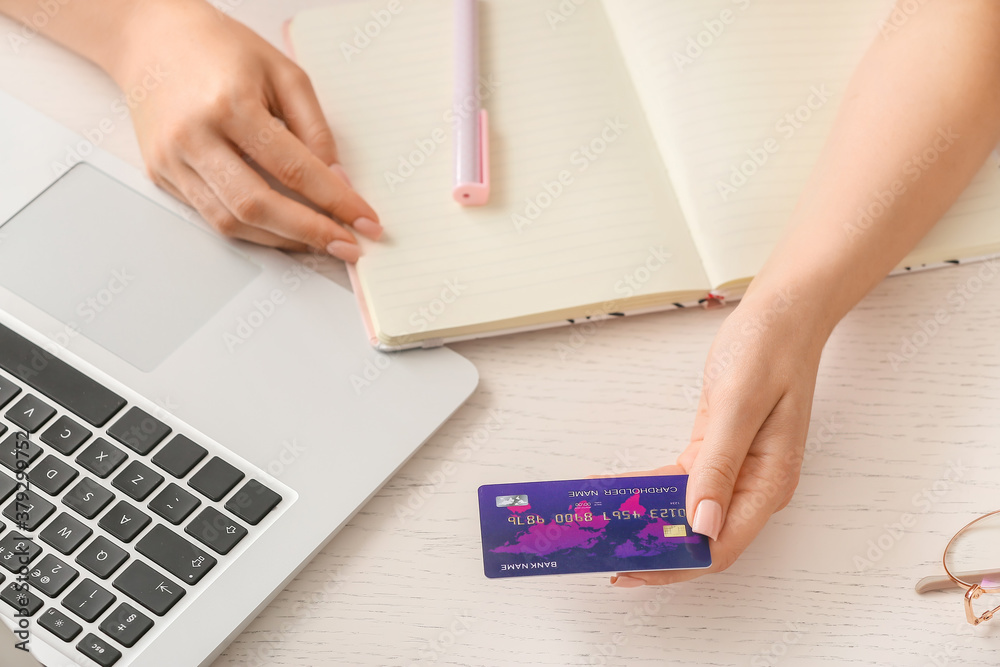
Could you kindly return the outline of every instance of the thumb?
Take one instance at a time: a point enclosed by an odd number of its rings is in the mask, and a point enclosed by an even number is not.
[[[687,466],[689,477],[686,496],[686,507],[693,531],[717,540],[724,524],[737,479],[752,442],[764,421],[764,416],[758,419],[748,403],[739,401],[727,404],[723,401],[722,410],[718,405],[707,415],[703,441],[695,447],[695,443],[690,447],[695,453],[693,462]]]

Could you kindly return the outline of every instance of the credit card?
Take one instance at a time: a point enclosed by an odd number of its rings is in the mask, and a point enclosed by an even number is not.
[[[484,485],[478,490],[485,575],[490,578],[594,572],[623,572],[648,570],[703,569],[711,566],[709,539],[690,530],[685,511],[686,475],[670,476],[588,479]]]

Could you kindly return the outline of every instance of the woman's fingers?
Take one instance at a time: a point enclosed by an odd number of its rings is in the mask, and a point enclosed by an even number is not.
[[[275,75],[275,91],[279,113],[291,132],[315,155],[335,173],[348,187],[354,188],[346,172],[340,163],[335,137],[325,118],[311,82],[307,75],[297,67]],[[363,224],[357,229],[376,241],[382,231],[370,225]],[[367,227],[369,231],[363,231],[362,227]]]
[[[670,584],[693,579],[708,573],[723,571],[732,565],[764,527],[771,515],[786,504],[797,484],[802,460],[802,444],[808,425],[808,404],[797,403],[785,394],[779,399],[763,424],[752,437],[750,449],[742,460],[735,483],[730,494],[725,519],[717,538],[710,543],[713,564],[708,570],[684,570],[628,573],[612,577],[611,582],[620,587]],[[693,443],[680,459],[691,458],[696,462],[700,457],[700,448],[711,441],[707,438],[700,446]],[[714,422],[707,427],[710,433]],[[713,420],[717,417],[713,409]],[[804,424],[800,418],[804,414]]]
[[[321,250],[350,263],[356,262],[360,256],[360,250],[351,232],[328,217],[273,190],[262,177],[246,164],[231,147],[220,143],[212,147],[207,147],[187,164],[208,184],[213,193],[237,222],[264,230],[298,243]],[[215,227],[224,234],[233,235],[223,218]]]
[[[373,208],[341,177],[339,164],[332,168],[313,153],[289,128],[278,122],[262,108],[251,120],[243,132],[237,131],[233,139],[238,141],[241,135],[259,132],[258,128],[265,127],[270,128],[272,136],[265,146],[249,155],[261,166],[291,190],[301,195],[338,220],[354,227],[357,231],[377,241],[383,231]]]
[[[225,208],[202,178],[186,165],[177,165],[169,176],[161,175],[157,183],[178,199],[186,201],[199,212],[204,219],[217,230],[230,237],[294,252],[305,252],[310,249],[307,245],[240,222]]]
[[[712,556],[712,566],[706,570],[680,570],[637,572],[615,575],[610,582],[618,587],[635,587],[645,585],[666,585],[691,580],[708,573],[720,572],[729,568],[746,549],[765,525],[773,512],[772,506],[760,506],[760,497],[768,491],[767,475],[756,455],[749,455],[745,461],[741,481],[731,496],[729,507],[729,515],[741,517],[738,521],[731,520],[726,522],[717,539],[709,543]]]

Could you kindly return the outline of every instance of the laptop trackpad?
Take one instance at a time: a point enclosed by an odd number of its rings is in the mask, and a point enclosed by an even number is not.
[[[261,268],[207,233],[85,162],[72,168],[0,228],[0,285],[64,323],[68,332],[76,331],[143,371],[150,372],[258,274]]]

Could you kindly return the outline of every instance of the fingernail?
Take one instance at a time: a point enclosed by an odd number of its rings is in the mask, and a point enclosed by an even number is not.
[[[353,188],[353,185],[351,181],[343,167],[338,163],[332,163],[329,167],[332,171],[340,177],[348,186]]]
[[[717,540],[722,527],[722,522],[723,514],[721,506],[717,501],[705,499],[701,501],[697,506],[692,523],[692,531],[709,537],[713,540]]]
[[[626,588],[632,588],[644,586],[646,582],[637,578],[624,575],[619,575],[612,578],[611,582],[614,586]]]
[[[382,236],[384,229],[380,224],[366,217],[360,217],[354,221],[353,226],[358,232],[371,239],[377,241]]]
[[[330,243],[327,247],[327,252],[331,255],[348,263],[356,263],[360,257],[361,251],[358,245],[338,240]]]

